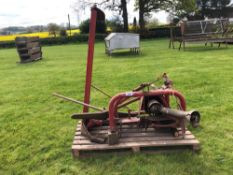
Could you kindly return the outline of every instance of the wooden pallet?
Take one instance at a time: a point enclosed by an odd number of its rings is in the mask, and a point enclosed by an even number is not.
[[[200,143],[199,142],[190,131],[186,130],[185,136],[184,138],[180,137],[174,137],[170,131],[162,130],[156,130],[153,128],[148,128],[147,130],[139,128],[135,125],[123,125],[121,131],[121,136],[119,140],[119,144],[114,145],[102,144],[93,143],[87,138],[81,135],[80,124],[78,124],[75,134],[74,140],[72,146],[72,152],[74,157],[76,157],[88,155],[92,156],[99,153],[116,152],[118,153],[128,151],[135,152],[146,151],[144,152],[150,151],[148,152],[154,151],[158,152],[165,151],[170,151],[187,149],[191,149],[194,151],[198,151],[200,147]],[[108,131],[108,126],[101,126],[90,131],[94,134],[101,134],[106,135]]]
[[[37,61],[42,59],[42,55],[41,46],[39,41],[39,37],[16,37],[15,42],[17,48],[18,54],[20,58],[20,62],[18,63],[28,63],[33,61]]]

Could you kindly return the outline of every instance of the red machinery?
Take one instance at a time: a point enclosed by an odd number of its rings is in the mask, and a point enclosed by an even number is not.
[[[112,97],[109,102],[108,110],[103,109],[90,105],[90,94],[91,86],[108,96],[106,93],[91,84],[94,48],[95,36],[96,20],[100,20],[104,21],[105,17],[104,13],[95,6],[91,10],[90,32],[89,37],[89,44],[87,61],[86,78],[84,103],[76,100],[75,100],[56,94],[55,95],[60,97],[80,104],[84,106],[82,114],[72,114],[73,119],[82,119],[81,133],[92,141],[94,142],[101,143],[117,144],[119,140],[121,131],[121,126],[125,124],[136,124],[138,127],[146,129],[149,127],[153,127],[156,129],[165,128],[171,130],[176,137],[185,135],[186,121],[189,121],[193,127],[198,127],[200,120],[200,115],[198,111],[186,111],[186,104],[184,96],[179,92],[172,89],[172,82],[165,73],[158,79],[164,79],[164,85],[161,87],[156,87],[151,83],[144,83],[130,92],[120,93]],[[104,136],[95,135],[90,132],[95,127],[102,126],[104,125],[109,126],[109,132]],[[175,97],[178,109],[170,109],[170,101],[171,97]],[[131,104],[139,101],[139,110],[132,110],[127,106]],[[87,112],[89,108],[99,111],[94,113]],[[122,112],[122,109],[127,109],[127,112]],[[177,131],[181,127],[181,133]]]

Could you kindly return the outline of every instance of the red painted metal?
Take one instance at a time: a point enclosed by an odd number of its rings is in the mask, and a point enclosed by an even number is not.
[[[180,109],[186,111],[186,104],[184,96],[179,92],[175,90],[169,89],[165,89],[167,90],[157,90],[146,92],[136,91],[138,92],[120,93],[118,94],[111,99],[109,105],[109,123],[110,131],[116,131],[116,127],[115,118],[117,111],[119,103],[120,104],[125,100],[129,98],[135,97],[152,96],[167,96],[171,95],[175,96],[179,99],[180,105],[182,109]]]
[[[87,62],[86,67],[86,77],[85,90],[84,103],[89,104],[90,102],[91,85],[92,77],[93,58],[94,52],[94,48],[95,38],[96,28],[97,12],[97,8],[95,7],[94,6],[91,10],[91,17],[89,31],[90,29],[89,33],[88,50]],[[88,112],[89,109],[88,106],[84,106],[83,108],[83,112]]]

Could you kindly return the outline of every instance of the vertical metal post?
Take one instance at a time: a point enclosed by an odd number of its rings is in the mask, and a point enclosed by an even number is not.
[[[71,28],[70,19],[70,15],[68,13],[68,19],[69,31],[71,37]]]
[[[94,48],[95,38],[96,28],[97,12],[95,7],[94,6],[91,10],[91,17],[89,29],[89,33],[88,50],[87,60],[86,71],[86,77],[85,90],[84,103],[89,104],[90,102],[90,94],[91,88],[92,74],[93,58],[94,52]],[[89,109],[88,106],[84,106],[83,109],[83,113],[88,112]]]

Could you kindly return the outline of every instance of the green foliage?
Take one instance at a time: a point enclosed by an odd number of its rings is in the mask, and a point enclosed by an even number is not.
[[[140,38],[145,39],[161,38],[166,37],[166,38],[170,37],[170,27],[168,26],[157,26],[152,28],[142,31],[144,32],[141,32],[140,34]],[[176,34],[178,35],[177,31],[180,31],[178,30],[177,29]],[[178,29],[180,28],[178,27],[177,27]]]
[[[197,0],[197,5],[205,9],[212,8],[216,9],[228,6],[231,2],[231,0]]]
[[[195,15],[195,14],[197,11],[198,10],[196,4],[196,0],[178,0],[173,2],[175,4],[172,4],[176,7],[175,10],[170,9],[168,8],[172,14],[176,17],[180,18],[187,17]]]
[[[3,41],[5,42],[0,42],[0,48],[11,48],[15,47],[15,41]]]
[[[133,27],[135,27],[136,29],[137,25],[137,21],[136,17],[134,17],[133,22]]]
[[[134,17],[133,22],[132,28],[129,28],[129,32],[138,33],[139,33],[139,29],[140,29],[137,23],[137,21],[136,17]]]
[[[123,24],[119,17],[116,17],[110,20],[107,20],[106,22],[107,26],[111,28],[112,30],[112,32],[123,32],[124,30]]]
[[[42,45],[59,45],[71,43],[79,43],[86,42],[87,44],[89,35],[87,34],[78,34],[70,37],[64,37],[48,38],[42,39],[40,40]],[[96,34],[96,37],[95,37],[97,41],[103,41],[106,36],[105,34]]]
[[[227,17],[232,17],[232,16],[233,7],[228,5],[230,5],[232,1],[230,0],[197,0],[197,4],[199,9],[200,9],[200,14],[202,17],[202,18],[206,17],[204,16],[214,18]]]
[[[167,10],[167,8],[175,7],[173,5],[173,3],[177,1],[169,0],[161,0],[157,1],[153,0],[136,0],[135,3],[135,9],[138,10],[139,10],[139,24],[141,32],[144,30],[145,30],[145,17],[150,17],[151,13],[150,15],[151,12],[156,12],[160,10]]]
[[[97,21],[96,24],[96,32],[99,33],[106,33],[106,24],[104,20],[104,22],[102,21]],[[79,29],[80,29],[82,33],[89,33],[89,31],[90,19],[88,19],[84,21],[80,24]]]
[[[88,34],[74,34],[73,36],[67,37],[59,37],[45,38],[41,38],[40,41],[42,45],[42,46],[49,45],[59,45],[71,43],[77,43],[88,42]],[[13,41],[8,41],[6,42],[0,42],[0,48],[11,48],[15,47],[15,42]],[[99,41],[103,41],[106,36],[106,34],[96,34],[96,40]]]
[[[153,19],[148,21],[146,24],[146,28],[149,28],[147,29],[158,27],[159,23],[158,19],[154,18]]]
[[[40,39],[42,46],[60,45],[72,43],[83,43],[83,42],[87,43],[88,41],[88,34],[75,34],[72,36],[68,37],[64,37],[48,38]],[[144,32],[140,33],[142,39],[150,39],[157,38],[170,37],[170,30],[169,26],[156,26],[156,24],[154,28],[154,26],[150,28],[148,29],[150,30],[145,30]],[[13,41],[9,41],[7,42],[0,42],[0,48],[14,48],[15,46],[15,42]],[[121,24],[119,28],[116,27],[118,26],[114,24],[113,26],[112,24],[112,32],[123,32],[123,29]],[[104,38],[108,35],[104,34],[96,34],[96,41],[104,41]],[[134,32],[138,33],[139,32],[139,28],[137,26],[135,30],[133,27],[130,31],[130,32]],[[178,32],[180,28],[178,26],[177,29],[177,33]]]
[[[87,44],[42,47],[44,59],[38,62],[21,65],[16,63],[19,59],[15,49],[0,50],[0,75],[1,79],[0,94],[0,146],[1,150],[0,159],[0,174],[6,175],[11,174],[23,175],[30,174],[72,174],[85,175],[89,174],[102,175],[106,174],[127,175],[233,175],[232,167],[233,153],[232,143],[233,123],[233,94],[232,68],[233,62],[233,46],[219,48],[201,45],[188,45],[186,51],[179,51],[175,49],[168,49],[168,40],[159,40],[149,40],[141,42],[142,51],[141,55],[132,55],[127,52],[117,52],[110,58],[104,54],[104,43],[96,43],[93,76],[93,83],[113,96],[120,92],[127,92],[143,82],[151,81],[163,72],[167,72],[172,80],[175,88],[183,93],[186,98],[188,110],[193,109],[200,110],[202,116],[201,127],[196,129],[190,129],[201,143],[201,150],[200,154],[194,154],[190,151],[183,151],[153,154],[149,153],[129,154],[107,154],[102,156],[88,157],[81,159],[74,159],[71,155],[71,146],[77,124],[76,120],[70,119],[69,115],[82,111],[81,106],[67,102],[52,96],[52,92],[58,92],[67,96],[82,100],[86,65]],[[108,106],[109,99],[93,90],[91,104],[101,107]]]
[[[57,24],[53,23],[49,23],[47,27],[50,35],[53,35],[55,38],[58,31],[59,33],[60,28]]]
[[[60,29],[59,35],[62,37],[67,37],[68,35],[66,29],[62,28],[63,29]]]

